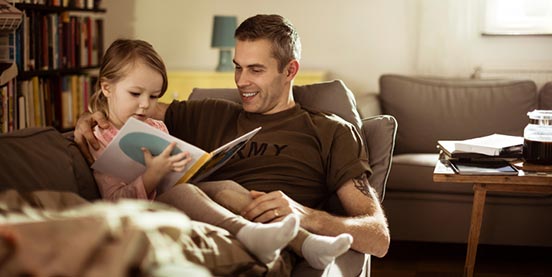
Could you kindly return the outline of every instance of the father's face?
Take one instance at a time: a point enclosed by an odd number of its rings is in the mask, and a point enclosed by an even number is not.
[[[235,81],[242,100],[244,110],[249,112],[265,114],[273,114],[288,109],[294,105],[293,100],[290,100],[289,90],[290,84],[290,78],[286,77],[287,68],[282,72],[278,72],[278,64],[276,59],[271,55],[272,49],[272,45],[270,41],[266,39],[260,39],[253,41],[236,41],[236,45],[234,58],[235,70]]]

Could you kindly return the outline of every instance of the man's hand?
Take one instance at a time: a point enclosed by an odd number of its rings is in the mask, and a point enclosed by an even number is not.
[[[286,195],[281,191],[275,191],[267,193],[256,191],[250,191],[250,195],[254,200],[242,210],[241,215],[245,218],[251,221],[266,223],[267,222],[278,221],[290,214],[296,214],[302,221],[312,210],[298,203]]]
[[[109,123],[104,114],[100,112],[96,112],[92,114],[89,112],[85,112],[79,116],[77,123],[75,127],[74,135],[74,139],[81,152],[89,164],[93,164],[94,160],[89,150],[88,145],[89,144],[95,149],[99,149],[99,144],[93,133],[93,129],[97,124],[100,128],[104,129],[109,127]]]

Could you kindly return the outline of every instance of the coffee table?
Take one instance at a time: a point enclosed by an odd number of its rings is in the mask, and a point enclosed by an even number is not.
[[[484,208],[486,199],[486,193],[489,191],[512,192],[541,193],[552,193],[552,177],[548,176],[528,176],[522,171],[516,176],[484,175],[461,175],[457,174],[448,166],[446,161],[439,161],[436,165],[433,176],[433,182],[465,183],[473,185],[474,194],[471,219],[468,240],[467,252],[464,270],[464,276],[473,277],[476,256],[479,240]]]

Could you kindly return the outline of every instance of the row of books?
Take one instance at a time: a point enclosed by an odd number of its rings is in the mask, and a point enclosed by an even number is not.
[[[78,115],[87,110],[89,98],[93,93],[96,78],[88,75],[66,75],[68,76],[43,78],[36,77],[23,81],[18,81],[16,86],[14,80],[9,81],[5,86],[0,89],[0,130],[5,133],[28,127],[36,127],[53,126],[60,130],[73,128],[76,122]]]
[[[518,175],[518,169],[511,165],[522,158],[523,145],[524,137],[498,134],[493,134],[486,136],[463,140],[439,140],[436,147],[440,150],[440,159],[450,165],[455,172],[459,174],[472,175]]]
[[[27,10],[24,14],[22,23],[16,32],[15,42],[16,46],[15,59],[21,71],[44,70],[51,70],[97,66],[103,53],[103,17],[95,15],[81,15],[70,12],[54,13],[43,13],[39,10]]]
[[[84,9],[100,9],[102,0],[14,0],[11,1],[17,3],[33,4],[50,6],[61,7],[68,7]]]

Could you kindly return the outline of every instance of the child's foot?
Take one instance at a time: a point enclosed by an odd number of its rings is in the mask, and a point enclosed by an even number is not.
[[[310,266],[316,269],[323,270],[329,264],[335,260],[335,258],[346,252],[351,246],[353,239],[351,235],[347,233],[334,237],[311,234],[306,238],[302,246],[302,252],[303,256]]]
[[[299,226],[299,218],[294,215],[289,215],[279,222],[265,224],[259,223],[254,223],[246,225],[239,230],[236,236],[240,242],[244,244],[250,252],[254,254],[262,263],[269,263],[276,259],[280,253],[281,249],[285,247],[297,234]]]

